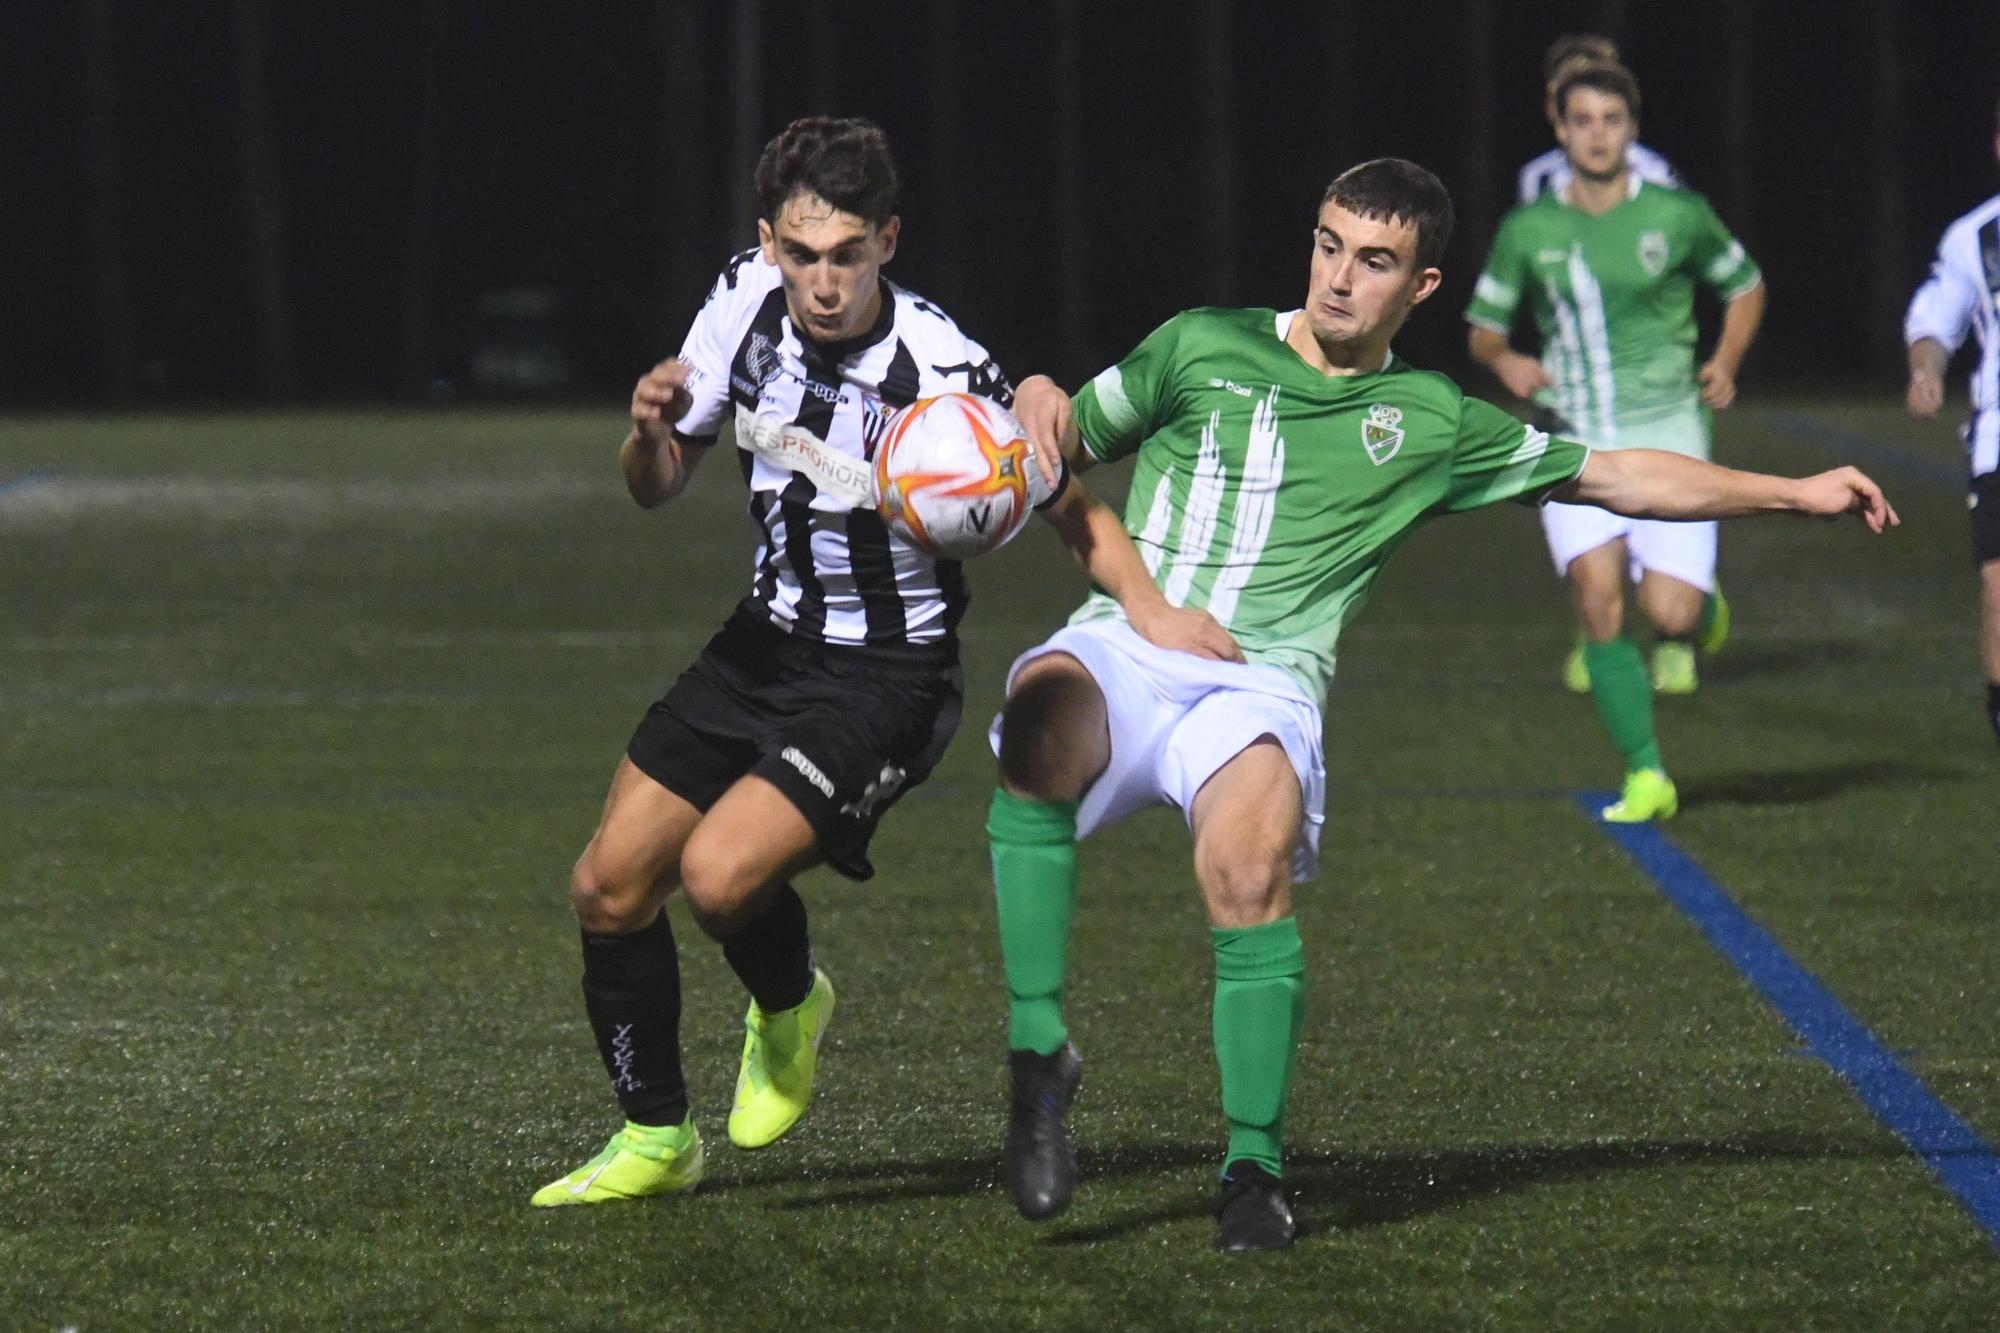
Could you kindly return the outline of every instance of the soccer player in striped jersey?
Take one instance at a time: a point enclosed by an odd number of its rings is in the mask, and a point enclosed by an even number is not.
[[[1553,95],[1556,77],[1574,63],[1619,63],[1618,48],[1610,39],[1595,35],[1567,35],[1552,44],[1543,57],[1541,71],[1545,94],[1545,113],[1552,129],[1560,133],[1560,120]],[[1567,154],[1560,145],[1533,158],[1521,168],[1517,178],[1518,202],[1528,204],[1548,193],[1559,193],[1569,186],[1573,175]],[[1626,147],[1626,162],[1633,173],[1643,180],[1669,188],[1680,188],[1682,183],[1675,169],[1662,155],[1635,140]]]
[[[1646,447],[1707,459],[1710,451],[1710,412],[1733,402],[1737,372],[1761,319],[1765,301],[1760,271],[1700,195],[1644,183],[1627,165],[1624,151],[1637,132],[1640,95],[1636,81],[1621,65],[1568,65],[1555,83],[1561,138],[1576,175],[1567,189],[1513,209],[1503,220],[1468,309],[1470,354],[1514,394],[1535,401],[1549,427],[1601,450]],[[1624,791],[1605,818],[1633,823],[1673,816],[1678,794],[1667,775],[1654,726],[1652,690],[1684,694],[1696,688],[1694,648],[1713,651],[1727,634],[1727,605],[1715,588],[1715,525],[1635,521],[1582,506],[1551,505],[1542,514],[1555,571],[1571,584],[1582,634],[1564,674],[1573,689],[1589,691],[1625,763]],[[1694,292],[1700,284],[1725,303],[1721,334],[1710,359],[1695,367]],[[1637,585],[1637,603],[1660,634],[1651,679],[1624,622],[1627,576]],[[1512,350],[1509,329],[1524,304],[1533,312],[1541,338],[1540,359]]]
[[[993,732],[1000,774],[988,821],[1009,1011],[1011,1108],[1004,1152],[1007,1186],[1024,1217],[1050,1218],[1071,1202],[1078,1167],[1063,1120],[1082,1078],[1062,1009],[1067,940],[1077,887],[1076,840],[1145,805],[1179,807],[1193,836],[1193,873],[1212,925],[1214,1043],[1228,1134],[1213,1243],[1227,1253],[1288,1245],[1295,1229],[1282,1186],[1282,1124],[1304,1001],[1304,951],[1293,913],[1292,884],[1313,875],[1324,806],[1321,706],[1334,678],[1337,643],[1388,557],[1424,520],[1501,501],[1574,501],[1629,515],[1686,520],[1765,513],[1858,514],[1876,531],[1897,520],[1877,486],[1850,467],[1798,481],[1725,469],[1682,453],[1644,449],[1596,451],[1537,429],[1394,356],[1390,342],[1412,309],[1436,291],[1453,212],[1436,176],[1411,163],[1386,158],[1356,166],[1331,183],[1315,220],[1305,305],[1294,309],[1200,309],[1176,316],[1070,399],[1042,376],[1024,382],[1015,408],[1040,447],[1059,443],[1075,467],[1135,458],[1124,521],[1169,602],[1206,609],[1234,636],[1247,661],[1219,661],[1157,651],[1108,597],[1092,596],[1060,632],[1016,660]]]
[[[597,1156],[534,1194],[535,1206],[587,1204],[686,1190],[700,1181],[704,1160],[680,1064],[678,955],[663,902],[677,886],[752,998],[728,1136],[739,1148],[760,1148],[784,1134],[806,1109],[834,992],[812,953],[805,907],[790,879],[822,862],[854,880],[871,876],[867,844],[884,810],[931,772],[959,722],[963,688],[955,629],[969,599],[957,562],[934,560],[890,532],[873,507],[869,460],[891,411],[924,396],[964,390],[1008,402],[1011,387],[991,358],[938,308],[887,281],[880,271],[897,249],[896,175],[882,132],[867,121],[812,118],[795,122],[768,144],[756,168],[760,246],[732,260],[697,317],[680,354],[638,381],[619,461],[632,498],[649,509],[677,495],[732,417],[737,457],[760,539],[751,590],[692,665],[641,720],[614,775],[599,826],[574,868],[569,895],[582,931],[584,1007],[626,1123]],[[1161,650],[1235,657],[1236,645],[1206,612],[1167,604],[1117,518],[1055,466],[1030,478],[1030,495],[1097,586],[1107,590]]]
[[[1968,453],[1973,553],[1981,580],[1982,616],[1981,652],[1986,684],[1985,708],[1996,739],[2000,741],[2000,314],[2000,194],[1953,222],[1945,231],[1927,281],[1914,294],[1903,324],[1908,363],[1907,410],[1918,419],[1932,420],[1943,405],[1945,368],[1970,331],[1976,332],[1981,354],[1970,380],[1971,415],[1962,432]],[[1996,133],[1994,151],[2000,158],[2000,133]]]

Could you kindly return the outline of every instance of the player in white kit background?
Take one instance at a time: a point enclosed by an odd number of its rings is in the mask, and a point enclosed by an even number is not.
[[[1986,685],[1985,710],[1996,739],[2000,741],[2000,306],[2000,195],[1996,195],[1953,222],[1945,231],[1929,276],[1914,295],[1903,322],[1908,366],[1905,407],[1921,420],[1934,419],[1944,402],[1944,370],[1969,333],[1976,332],[1981,354],[1969,381],[1971,414],[1963,428],[1969,466],[1968,502],[1970,506],[1974,557],[1980,576],[1982,608],[1981,652]],[[2000,131],[1996,131],[1993,150],[2000,160]]]

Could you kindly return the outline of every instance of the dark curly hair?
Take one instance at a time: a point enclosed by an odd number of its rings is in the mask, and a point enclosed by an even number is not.
[[[1373,221],[1403,222],[1415,230],[1417,239],[1415,260],[1419,269],[1439,265],[1454,226],[1454,210],[1447,189],[1435,174],[1415,163],[1397,158],[1379,158],[1350,167],[1329,185],[1321,201],[1322,208],[1329,201],[1358,216]]]
[[[839,209],[880,227],[895,213],[898,193],[897,174],[883,130],[867,119],[816,116],[795,120],[766,145],[755,168],[754,181],[761,217],[773,223],[788,200],[801,191],[812,193]]]

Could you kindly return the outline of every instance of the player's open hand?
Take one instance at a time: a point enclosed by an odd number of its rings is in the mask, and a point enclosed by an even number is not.
[[[1542,363],[1535,358],[1521,353],[1510,352],[1495,361],[1492,366],[1493,372],[1507,390],[1517,398],[1530,399],[1540,389],[1551,386],[1554,381]]]
[[[1847,466],[1800,480],[1797,484],[1796,504],[1800,512],[1826,517],[1856,514],[1875,532],[1880,533],[1901,521],[1879,486],[1856,468]]]
[[[1732,369],[1712,359],[1701,366],[1698,373],[1701,403],[1713,410],[1722,410],[1731,406],[1736,396],[1734,373]]]
[[[1063,454],[1061,444],[1073,427],[1073,411],[1070,397],[1048,376],[1037,375],[1027,378],[1016,390],[1012,411],[1025,429],[1039,469],[1049,487],[1053,488],[1061,477]]]
[[[678,358],[671,358],[658,364],[638,381],[632,398],[631,415],[636,427],[657,441],[693,407],[693,397],[687,386],[694,368]]]
[[[1159,647],[1210,659],[1240,662],[1244,660],[1240,647],[1224,627],[1206,610],[1173,606],[1162,599],[1156,606],[1131,613],[1133,627],[1144,638]]]
[[[1906,392],[1906,408],[1911,416],[1926,421],[1934,419],[1943,404],[1943,382],[1937,375],[1926,373],[1912,373]]]

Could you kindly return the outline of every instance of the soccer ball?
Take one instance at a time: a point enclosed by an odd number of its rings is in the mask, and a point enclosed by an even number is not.
[[[893,414],[874,458],[878,511],[896,534],[936,559],[962,559],[995,550],[1022,529],[1030,512],[1029,471],[1036,466],[1022,426],[1006,409],[989,400],[965,393],[950,393],[917,401]]]

